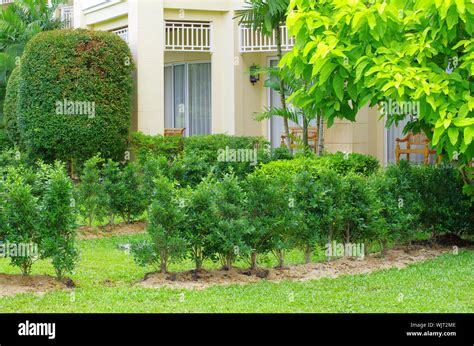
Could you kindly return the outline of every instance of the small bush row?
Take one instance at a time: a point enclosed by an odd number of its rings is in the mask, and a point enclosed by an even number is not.
[[[187,257],[194,259],[196,270],[200,270],[205,259],[220,261],[224,268],[230,268],[238,257],[247,258],[252,268],[256,268],[258,255],[272,252],[277,257],[280,267],[285,267],[285,252],[297,247],[304,251],[306,261],[310,260],[313,251],[335,241],[339,243],[364,244],[365,250],[375,244],[381,246],[383,256],[387,248],[392,244],[408,242],[416,237],[418,231],[451,232],[459,234],[472,232],[473,221],[469,201],[461,194],[462,183],[455,169],[449,166],[435,167],[415,167],[405,164],[374,172],[369,177],[349,171],[344,175],[310,160],[298,159],[290,163],[274,162],[264,165],[242,180],[231,174],[225,174],[221,180],[211,174],[195,187],[183,187],[163,175],[155,180],[151,205],[148,211],[148,232],[151,239],[133,245],[132,252],[137,262],[142,265],[153,264],[164,273],[169,263]],[[447,187],[442,195],[435,191],[442,182]]]

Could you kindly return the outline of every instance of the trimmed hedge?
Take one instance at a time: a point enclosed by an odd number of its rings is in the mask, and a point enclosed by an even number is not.
[[[254,171],[258,164],[265,163],[280,158],[292,158],[286,149],[268,150],[270,144],[262,137],[238,136],[231,136],[223,134],[196,136],[183,138],[179,137],[148,136],[141,133],[134,133],[132,139],[133,149],[142,165],[146,166],[148,161],[158,161],[161,173],[171,179],[176,180],[183,186],[197,186],[210,172],[219,178],[232,171],[238,178],[243,178],[248,174]],[[220,155],[226,151],[230,152],[234,150],[245,150],[252,155],[252,162],[244,161],[221,160]]]
[[[126,43],[112,32],[80,30],[57,30],[40,33],[30,40],[25,49],[20,70],[20,83],[18,105],[18,123],[22,140],[32,158],[39,158],[47,161],[58,160],[83,162],[98,153],[103,157],[121,161],[127,146],[132,107],[132,77],[133,65],[131,53]]]
[[[18,104],[17,104],[19,88],[20,78],[20,70],[17,66],[12,72],[9,78],[7,87],[6,92],[4,104],[4,116],[5,130],[8,137],[11,142],[17,145],[20,143],[20,135],[17,122],[17,116]]]
[[[264,174],[272,176],[283,174],[280,172],[285,170],[286,174],[295,175],[301,172],[308,172],[315,176],[323,169],[328,169],[345,176],[350,173],[361,174],[366,176],[370,176],[379,170],[380,166],[378,160],[371,156],[357,153],[345,154],[339,152],[335,154],[327,154],[321,157],[313,156],[298,156],[293,160],[279,160],[268,163],[258,167]]]

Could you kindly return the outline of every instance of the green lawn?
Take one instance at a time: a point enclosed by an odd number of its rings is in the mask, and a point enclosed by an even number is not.
[[[130,255],[118,249],[117,245],[140,239],[144,235],[134,235],[79,241],[81,260],[72,278],[79,287],[74,290],[52,291],[43,295],[27,294],[0,298],[0,312],[217,312],[470,312],[474,312],[474,251],[462,251],[457,255],[447,254],[430,261],[413,265],[401,270],[393,269],[363,275],[345,276],[334,279],[327,278],[315,281],[274,283],[265,281],[249,285],[215,286],[205,290],[197,291],[132,287],[133,283],[143,278],[153,268],[139,268],[133,261]],[[47,261],[34,263],[33,274],[55,274],[51,266]],[[0,259],[0,272],[19,273],[19,270],[9,265],[7,259]],[[288,263],[299,263],[302,259],[302,254],[295,251],[288,255]],[[171,266],[171,270],[192,269],[192,262],[187,262]],[[262,265],[273,265],[273,259],[269,256]],[[207,268],[218,264],[206,263]]]

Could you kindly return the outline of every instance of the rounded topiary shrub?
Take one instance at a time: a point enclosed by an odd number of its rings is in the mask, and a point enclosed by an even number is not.
[[[44,32],[37,35],[27,44],[22,59],[20,72],[21,76],[18,99],[18,123],[23,143],[31,157],[49,161],[58,159],[66,161],[73,160],[82,162],[98,153],[103,157],[122,161],[126,149],[131,120],[132,102],[132,79],[133,63],[129,48],[123,40],[113,33],[78,29],[80,30],[59,30]]]
[[[20,141],[20,136],[17,123],[17,100],[19,87],[20,75],[20,71],[17,66],[12,72],[9,78],[6,90],[5,98],[4,103],[4,116],[5,130],[8,137],[10,141],[18,145]]]

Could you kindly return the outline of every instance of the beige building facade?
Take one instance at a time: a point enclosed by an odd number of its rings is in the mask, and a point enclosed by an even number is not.
[[[251,83],[249,71],[252,65],[276,65],[276,49],[274,39],[262,37],[248,28],[239,26],[238,21],[234,19],[236,10],[243,8],[244,0],[75,0],[71,3],[73,11],[72,27],[115,32],[128,42],[136,63],[136,96],[133,123],[133,129],[149,134],[162,134],[167,127],[186,127],[186,135],[226,133],[232,135],[255,135],[267,137],[275,147],[279,144],[279,139],[283,130],[281,118],[258,122],[253,119],[253,114],[268,106],[278,106],[278,96],[263,85],[263,75],[257,83]],[[356,122],[338,121],[330,128],[325,130],[324,143],[328,151],[358,152],[375,156],[383,163],[391,161],[393,146],[389,141],[378,111],[366,108],[360,111]],[[286,32],[286,28],[282,28],[285,49],[291,49],[292,43]]]

